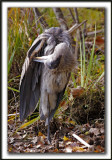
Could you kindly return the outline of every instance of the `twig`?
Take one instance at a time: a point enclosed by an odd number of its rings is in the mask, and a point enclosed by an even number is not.
[[[88,46],[93,47],[93,43],[91,42],[85,42],[85,46],[87,49]],[[96,48],[98,52],[100,52],[104,53],[104,50],[100,49],[96,44],[95,47]]]
[[[65,20],[64,16],[60,8],[53,8],[53,10],[60,25],[63,30],[67,30],[68,28],[68,27]]]
[[[20,114],[18,113],[14,114],[8,114],[8,118],[10,116],[15,116]]]
[[[76,22],[76,21],[71,9],[69,7],[68,9],[72,18],[74,22],[75,24]]]
[[[79,47],[79,41],[82,42],[82,33],[80,29],[78,29],[77,32],[76,36],[77,34],[76,38],[77,36],[77,38],[75,50],[75,55],[76,61],[78,59]],[[79,24],[79,20],[77,8],[74,8],[75,15],[76,23]],[[83,43],[81,43],[81,44],[82,54],[83,52]]]
[[[87,20],[84,20],[82,23],[73,25],[67,32],[70,34],[78,29],[84,24],[85,24]],[[77,34],[77,39],[75,47],[75,58],[77,61],[79,47],[79,42],[78,44],[79,38],[79,30]]]
[[[72,134],[73,136],[74,137],[83,144],[89,148],[91,146],[81,138],[75,134]]]
[[[95,35],[95,31],[91,32],[89,32],[85,35],[90,36],[91,36]],[[96,34],[101,33],[105,32],[104,31],[104,29],[96,31]]]
[[[79,23],[78,13],[77,8],[74,8],[75,15],[76,23]]]
[[[41,14],[39,10],[37,8],[33,8],[33,10],[35,14],[41,25],[43,29],[43,30],[49,27],[48,26],[48,25],[44,18]]]
[[[67,32],[70,34],[80,28],[83,24],[87,22],[87,20],[85,20],[79,24],[76,24],[71,27]]]
[[[37,15],[35,9],[33,8],[34,13],[35,17],[35,21],[36,27],[37,29],[38,24]]]
[[[87,35],[86,26],[86,22],[84,23],[84,27],[83,32],[85,38]],[[83,36],[83,35],[82,34],[82,36]]]
[[[84,24],[85,25],[87,21],[88,20],[85,20],[79,24],[76,24],[71,27],[68,31],[69,35],[70,34],[78,29]],[[86,35],[89,36],[93,36],[95,33],[95,31],[91,32],[87,32]],[[105,32],[104,31],[104,29],[96,31],[96,34],[101,33]],[[85,31],[85,28],[84,29]]]

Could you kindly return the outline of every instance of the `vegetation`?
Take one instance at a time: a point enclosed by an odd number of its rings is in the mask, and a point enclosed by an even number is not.
[[[90,129],[93,124],[97,128],[98,132],[102,128],[100,124],[96,125],[96,121],[101,121],[98,119],[104,120],[104,62],[105,58],[104,53],[104,33],[97,34],[98,30],[104,29],[104,10],[96,8],[77,8],[78,13],[79,23],[86,19],[87,20],[86,27],[86,32],[94,32],[93,36],[82,36],[82,41],[78,41],[79,46],[79,50],[77,59],[78,63],[77,67],[73,70],[71,74],[71,78],[66,90],[64,97],[59,107],[54,116],[55,123],[53,119],[52,126],[56,129],[51,129],[54,134],[59,128],[60,125],[64,130],[64,127],[72,130],[75,126],[76,129],[79,124],[80,134],[82,134],[81,130],[85,128],[84,124],[88,125],[88,130],[83,133],[86,134],[91,135]],[[38,18],[36,19],[34,12],[32,8],[9,8],[8,11],[8,120],[9,152],[20,152],[12,147],[11,138],[15,132],[16,136],[19,131],[22,135],[24,130],[32,129],[30,125],[33,123],[33,129],[37,128],[36,127],[36,121],[43,126],[43,122],[39,121],[39,115],[38,111],[39,105],[34,113],[28,118],[22,126],[19,120],[19,115],[16,113],[19,113],[19,81],[23,64],[28,50],[31,45],[36,37],[44,31]],[[54,13],[52,8],[38,8],[44,18],[49,27],[55,27],[60,25]],[[67,23],[69,29],[74,23],[72,16],[67,8],[61,8],[64,16]],[[42,129],[46,127],[41,127],[38,130],[38,136],[44,139],[45,142],[44,129]],[[104,145],[103,148],[101,144],[104,139],[103,137],[100,144],[100,149],[97,144],[94,152],[104,152]],[[78,148],[71,148],[72,152],[80,151],[85,152],[88,152],[77,145]],[[70,140],[70,136],[67,140],[66,134],[69,135],[66,130],[63,135],[63,141],[73,141],[75,140]],[[59,147],[54,147],[50,152],[60,152]],[[66,150],[68,146],[67,144],[62,146],[66,149],[61,152],[67,152]],[[76,41],[77,39],[77,34],[73,35],[73,40]],[[75,15],[73,8],[71,10],[74,16]],[[27,139],[30,136],[28,135],[24,137]],[[94,136],[99,135],[94,132]],[[38,144],[36,139],[34,144]],[[42,152],[41,148],[39,151],[35,150],[38,152]],[[40,140],[38,145],[41,145]],[[36,135],[33,135],[30,134],[31,137]],[[103,120],[102,126],[103,126],[104,122]],[[24,148],[24,152],[27,152]],[[62,129],[60,132],[63,133]],[[95,137],[94,142],[96,143]],[[14,126],[11,128],[12,124]],[[88,137],[89,141],[91,139]],[[11,129],[12,135],[10,132]],[[31,146],[28,148],[32,148]],[[82,28],[83,31],[83,25]]]

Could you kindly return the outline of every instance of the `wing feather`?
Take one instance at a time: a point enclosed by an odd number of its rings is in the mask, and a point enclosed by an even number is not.
[[[31,61],[30,63],[30,57],[32,56],[31,52],[33,53],[35,50],[36,48],[36,51],[39,46],[39,50],[38,54],[39,56],[43,56],[45,47],[47,45],[44,43],[40,50],[40,46],[41,42],[40,40],[36,42],[38,43],[34,43],[34,46],[28,51],[27,56],[23,65],[23,68],[20,81],[20,120],[23,121],[33,112],[37,104],[40,97],[40,81],[42,65],[43,64],[35,62]]]

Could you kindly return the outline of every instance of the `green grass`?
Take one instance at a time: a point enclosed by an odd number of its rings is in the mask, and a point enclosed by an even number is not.
[[[102,68],[103,70],[100,69],[101,65],[102,64],[100,60],[98,60],[98,56],[96,55],[95,54],[95,49],[96,33],[93,41],[93,46],[91,52],[89,60],[86,55],[87,55],[85,49],[85,41],[83,36],[83,52],[82,54],[82,49],[81,45],[82,46],[80,42],[80,66],[81,82],[81,87],[85,87],[83,88],[87,89],[91,87],[95,81],[97,81],[104,71],[104,68]],[[96,26],[95,28],[95,33],[96,31]],[[101,58],[102,59],[105,57]]]

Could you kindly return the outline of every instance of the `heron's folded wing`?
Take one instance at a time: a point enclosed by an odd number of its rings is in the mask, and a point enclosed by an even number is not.
[[[31,61],[30,63],[30,57],[31,57],[34,50],[36,49],[38,50],[39,45],[41,42],[42,41],[38,41],[37,44],[34,44],[27,54],[27,56],[24,63],[23,68],[23,69],[20,82],[20,120],[22,121],[26,119],[28,115],[30,115],[34,110],[38,102],[40,95],[40,80],[41,74],[42,64],[35,62]],[[44,52],[45,44],[43,44],[43,45],[39,51],[38,54],[39,56],[43,56]]]

